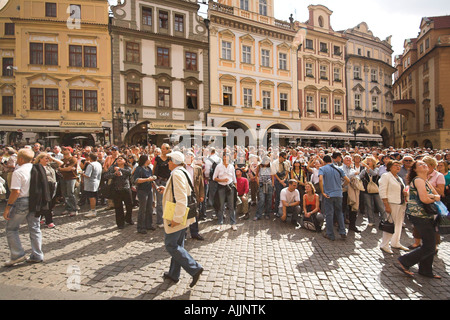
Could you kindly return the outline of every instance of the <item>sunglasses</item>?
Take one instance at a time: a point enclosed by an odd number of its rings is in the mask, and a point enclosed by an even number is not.
[[[413,160],[403,160],[403,162],[413,162]]]

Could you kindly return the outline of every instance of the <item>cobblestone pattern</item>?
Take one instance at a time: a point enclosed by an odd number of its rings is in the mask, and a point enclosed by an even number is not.
[[[196,286],[189,289],[191,277],[183,270],[178,284],[172,284],[162,279],[163,273],[168,270],[170,258],[164,247],[162,228],[144,235],[136,233],[136,225],[128,226],[121,230],[116,229],[114,211],[100,211],[95,219],[85,219],[83,211],[76,217],[59,216],[57,207],[55,218],[56,229],[42,228],[45,263],[31,265],[24,263],[10,268],[0,267],[0,285],[44,289],[64,293],[71,291],[106,298],[224,300],[301,300],[396,300],[421,299],[450,300],[450,254],[449,235],[444,235],[434,262],[434,271],[442,276],[442,280],[435,280],[416,275],[415,279],[409,279],[399,272],[393,265],[400,252],[394,249],[394,255],[385,254],[378,247],[381,237],[381,231],[368,226],[365,217],[358,217],[358,225],[362,233],[349,232],[347,240],[328,241],[321,234],[302,229],[295,229],[293,225],[276,220],[238,220],[238,231],[233,231],[227,226],[222,232],[215,231],[216,220],[208,220],[200,223],[200,230],[206,241],[186,240],[186,247],[193,257],[201,263],[205,270]],[[5,235],[5,220],[0,221],[0,261],[9,261],[9,252]],[[402,244],[409,245],[413,240],[409,222],[402,235]],[[30,248],[26,225],[20,229],[22,242],[29,255]],[[79,287],[75,279],[79,270]],[[416,265],[411,271],[417,271]]]

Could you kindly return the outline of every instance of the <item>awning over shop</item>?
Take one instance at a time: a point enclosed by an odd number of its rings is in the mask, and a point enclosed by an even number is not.
[[[332,132],[310,131],[293,131],[281,129],[273,129],[269,132],[281,138],[297,139],[298,138],[302,139],[315,140],[333,140],[354,141],[355,137],[352,133]],[[357,134],[356,139],[358,141],[369,141],[382,142],[383,140],[381,135],[373,134]]]

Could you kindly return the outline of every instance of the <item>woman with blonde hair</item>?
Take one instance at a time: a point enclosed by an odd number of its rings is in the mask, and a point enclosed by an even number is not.
[[[379,169],[376,165],[377,165],[377,160],[372,156],[368,156],[365,160],[361,162],[361,166],[364,168],[360,174],[360,178],[363,183],[365,190],[360,193],[362,196],[364,205],[363,209],[367,215],[368,219],[368,226],[372,227],[375,223],[375,212],[379,212],[383,216],[385,215],[385,211],[383,203],[381,200],[378,189]]]

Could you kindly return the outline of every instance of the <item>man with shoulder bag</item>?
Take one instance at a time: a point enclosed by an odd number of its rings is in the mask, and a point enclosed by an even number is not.
[[[169,271],[164,273],[163,278],[176,283],[179,281],[180,273],[182,268],[193,277],[190,287],[193,287],[197,282],[203,270],[202,266],[192,257],[184,247],[185,236],[187,227],[195,222],[195,217],[189,219],[188,201],[189,197],[194,193],[190,185],[188,174],[184,168],[185,156],[180,152],[177,151],[167,154],[168,166],[171,171],[171,175],[167,182],[166,186],[158,186],[158,192],[162,194],[163,214],[165,240],[165,248],[171,256],[171,261]],[[173,214],[170,219],[166,213],[170,204],[174,200],[174,209]]]

